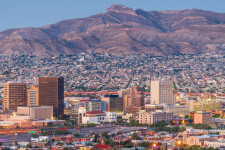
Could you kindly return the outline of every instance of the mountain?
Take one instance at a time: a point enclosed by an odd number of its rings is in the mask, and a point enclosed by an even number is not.
[[[180,54],[202,53],[214,50],[216,49],[217,45],[225,44],[225,14],[208,11],[193,9],[170,11],[147,11],[140,9],[134,10],[125,6],[119,5],[113,5],[106,10],[106,12],[85,18],[74,19],[62,21],[55,24],[49,25],[39,28],[31,28],[11,29],[0,32],[0,54],[33,54],[41,56],[49,56],[57,54],[73,54],[83,52],[95,52],[110,53],[119,55],[123,54],[142,53],[169,54],[175,53]]]

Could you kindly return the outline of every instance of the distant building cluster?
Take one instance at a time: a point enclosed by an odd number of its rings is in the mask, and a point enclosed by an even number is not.
[[[31,134],[44,135],[47,137],[31,138],[31,144],[26,141],[19,140],[21,147],[31,146],[47,147],[48,143],[56,149],[66,148],[65,144],[72,149],[97,149],[106,148],[108,149],[119,148],[120,144],[129,141],[131,146],[138,145],[142,147],[140,143],[152,141],[148,147],[153,148],[158,146],[163,147],[170,147],[171,149],[180,148],[184,143],[186,146],[223,147],[223,132],[217,130],[225,128],[225,109],[223,109],[225,105],[225,99],[223,94],[201,93],[183,93],[174,91],[174,84],[172,80],[165,78],[150,81],[150,92],[146,92],[141,86],[135,85],[131,88],[127,88],[119,90],[111,94],[103,92],[98,92],[91,94],[83,94],[75,95],[72,93],[64,98],[65,92],[64,77],[39,77],[38,84],[29,86],[27,83],[16,83],[8,82],[4,84],[3,89],[4,93],[0,112],[0,133],[7,134],[7,132],[21,132],[27,136]],[[110,144],[106,144],[109,139],[117,143],[113,146]],[[50,140],[57,140],[58,144]],[[8,143],[8,141],[4,139],[3,142]],[[65,142],[62,146],[60,142]]]
[[[120,57],[108,54],[86,53],[76,54],[78,55],[62,56],[62,55],[49,58],[43,58],[35,56],[0,56],[0,93],[3,92],[3,84],[8,81],[24,83],[27,83],[29,88],[30,85],[36,85],[40,76],[63,76],[65,80],[65,91],[69,92],[72,91],[118,91],[122,89],[131,88],[135,85],[138,85],[144,91],[150,91],[151,80],[154,80],[163,77],[165,77],[173,81],[173,87],[176,92],[191,93],[225,93],[225,80],[223,77],[225,74],[225,68],[224,51],[215,51],[207,53],[194,55],[174,55],[160,56],[148,54],[127,55]]]

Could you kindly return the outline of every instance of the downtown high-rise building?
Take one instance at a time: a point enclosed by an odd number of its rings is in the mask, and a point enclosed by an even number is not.
[[[174,104],[173,93],[173,84],[171,80],[163,79],[164,80],[159,80],[151,81],[151,104]]]
[[[62,116],[64,113],[64,78],[62,77],[39,77],[39,106],[53,106],[53,115],[56,117]]]
[[[101,108],[102,104],[101,100],[90,100],[86,102],[85,101],[86,112],[101,111],[102,111],[102,106]]]
[[[17,111],[17,107],[26,106],[27,106],[27,83],[5,83],[4,86],[4,108],[7,109],[15,111]]]
[[[37,86],[31,86],[29,90],[27,91],[28,103],[27,105],[30,106],[39,106],[39,87]]]
[[[119,95],[104,95],[103,99],[102,97],[102,102],[105,103],[106,107],[106,112],[116,112],[118,114],[122,114],[123,112],[123,97],[119,97]]]
[[[125,113],[128,107],[138,106],[142,106],[146,105],[144,103],[144,92],[140,89],[141,88],[137,86],[133,86],[131,90],[130,88],[129,92],[128,90],[124,96],[123,101],[123,106],[124,108]]]

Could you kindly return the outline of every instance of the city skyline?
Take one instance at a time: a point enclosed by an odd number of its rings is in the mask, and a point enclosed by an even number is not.
[[[214,1],[210,0],[160,0],[156,1],[144,0],[84,0],[80,1],[70,0],[40,0],[36,1],[26,0],[0,0],[0,17],[2,22],[0,29],[0,150],[114,150],[138,150],[142,149],[163,150],[225,150],[225,26],[225,0]]]

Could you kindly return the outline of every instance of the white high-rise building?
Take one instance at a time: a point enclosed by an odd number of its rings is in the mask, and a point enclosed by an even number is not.
[[[151,104],[174,104],[173,91],[173,85],[172,81],[165,79],[161,80],[159,80],[151,81]]]

